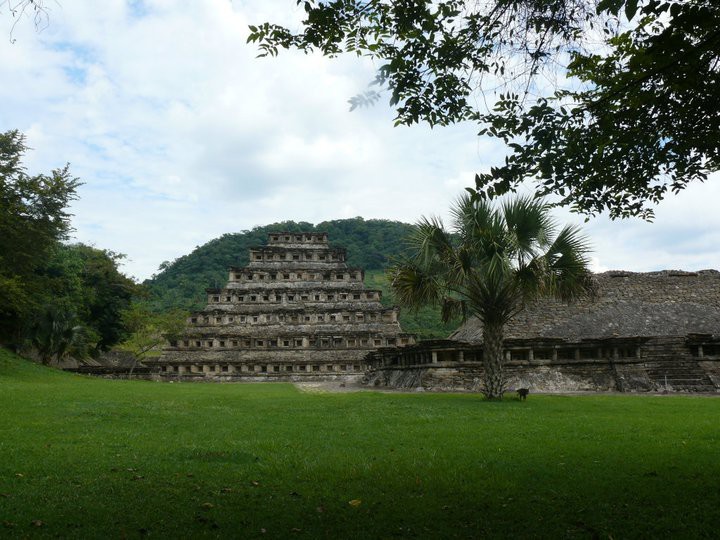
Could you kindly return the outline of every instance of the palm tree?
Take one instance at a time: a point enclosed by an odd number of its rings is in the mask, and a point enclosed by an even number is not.
[[[392,288],[399,304],[414,308],[429,304],[441,306],[443,321],[458,316],[476,316],[483,323],[483,352],[484,376],[482,391],[488,399],[500,399],[507,385],[503,369],[503,345],[505,325],[529,302],[545,295],[567,300],[592,294],[593,282],[588,266],[589,244],[577,226],[565,226],[561,230],[549,214],[549,205],[540,199],[528,196],[504,200],[496,209],[488,201],[465,194],[458,199],[451,209],[453,224],[451,232],[445,229],[440,219],[422,217],[409,241],[413,255],[401,261],[390,270]]]

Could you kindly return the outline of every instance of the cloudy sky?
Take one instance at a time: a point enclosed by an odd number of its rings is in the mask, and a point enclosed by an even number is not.
[[[289,52],[273,59],[257,59],[254,47],[246,44],[248,25],[268,20],[296,27],[301,15],[294,0],[168,0],[87,2],[78,0],[49,0],[49,24],[38,31],[29,17],[14,25],[6,1],[0,0],[0,131],[17,128],[26,133],[31,151],[25,160],[31,173],[45,172],[70,162],[73,174],[85,182],[72,208],[76,240],[127,254],[124,271],[140,280],[151,276],[162,261],[171,260],[220,235],[283,220],[319,221],[357,216],[414,222],[422,215],[445,215],[450,202],[473,182],[474,174],[502,160],[503,147],[493,140],[479,139],[472,124],[431,130],[423,126],[392,128],[392,111],[384,105],[350,112],[346,99],[364,90],[375,72],[372,62],[351,57],[335,60]],[[694,186],[656,208],[656,222],[593,220],[583,226],[594,244],[594,269],[654,270],[720,268],[720,181]],[[582,223],[582,218],[558,210],[558,219]]]

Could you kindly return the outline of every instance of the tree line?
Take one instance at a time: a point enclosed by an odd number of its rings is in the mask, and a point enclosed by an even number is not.
[[[241,267],[248,264],[248,249],[266,244],[269,233],[281,231],[294,232],[327,232],[331,246],[340,247],[347,249],[347,261],[350,266],[371,270],[384,270],[393,259],[405,253],[405,242],[412,229],[411,225],[396,221],[374,219],[369,221],[357,216],[350,219],[334,220],[313,224],[306,222],[285,221],[257,227],[237,233],[226,234],[203,245],[197,247],[190,253],[171,262],[164,262],[160,265],[158,273],[145,282],[151,294],[148,300],[153,309],[159,311],[172,307],[197,309],[205,306],[205,288],[222,286],[227,282],[229,266]]]
[[[22,162],[27,149],[24,134],[16,130],[0,133],[0,344],[21,352],[33,352],[46,365],[67,355],[79,358],[98,355],[121,343],[127,343],[141,329],[147,329],[157,317],[143,308],[141,300],[145,290],[117,268],[124,255],[79,243],[68,243],[71,226],[68,206],[76,197],[80,181],[72,176],[67,165],[47,174],[29,175]]]

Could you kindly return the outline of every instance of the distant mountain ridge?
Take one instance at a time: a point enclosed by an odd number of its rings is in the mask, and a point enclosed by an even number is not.
[[[272,232],[326,232],[331,246],[346,248],[348,266],[366,269],[366,285],[383,289],[385,305],[393,303],[387,285],[384,272],[394,258],[401,256],[406,252],[406,241],[414,226],[397,221],[374,219],[366,220],[361,217],[347,219],[325,221],[315,225],[307,222],[286,221],[257,227],[237,233],[228,233],[195,248],[192,252],[173,261],[162,263],[157,274],[144,282],[150,294],[148,302],[152,309],[161,311],[173,308],[198,309],[206,305],[205,288],[223,286],[227,281],[229,267],[248,265],[248,248],[266,244],[268,234]],[[423,337],[446,337],[456,328],[457,324],[442,324],[433,308],[425,308],[416,313],[404,311],[401,315],[401,323],[406,331],[418,333]]]

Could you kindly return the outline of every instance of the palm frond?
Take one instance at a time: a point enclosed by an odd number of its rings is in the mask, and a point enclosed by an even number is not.
[[[425,266],[437,260],[444,261],[453,253],[453,245],[451,236],[445,230],[441,219],[436,217],[423,217],[415,226],[413,233],[410,236],[410,244],[415,254],[415,258],[421,266]]]
[[[399,302],[404,306],[417,307],[426,304],[441,305],[444,318],[463,312],[471,313],[492,324],[504,324],[528,302],[542,295],[550,295],[568,299],[588,294],[592,286],[591,275],[587,267],[589,246],[577,227],[564,227],[556,236],[557,226],[549,212],[549,207],[543,200],[529,196],[506,201],[497,210],[485,199],[474,199],[468,194],[462,194],[451,208],[455,237],[445,229],[440,218],[421,218],[411,238],[414,256],[394,266],[391,275],[392,287]]]
[[[450,210],[451,215],[453,218],[453,228],[455,233],[465,242],[471,241],[493,227],[493,223],[497,220],[496,212],[488,200],[480,199],[482,200],[473,199],[470,194],[464,192],[455,202]]]
[[[555,222],[550,215],[548,204],[541,200],[530,196],[523,196],[504,201],[502,205],[501,210],[509,240],[512,246],[513,256],[516,260],[518,267],[526,265],[529,261],[538,256],[549,246],[550,240],[556,228]]]
[[[392,267],[389,271],[391,286],[396,299],[400,305],[416,309],[425,305],[436,305],[440,303],[444,292],[441,282],[437,277],[425,271],[415,263],[409,261]]]
[[[464,321],[467,317],[467,306],[465,300],[446,296],[443,299],[441,305],[441,317],[444,323],[456,318],[460,318]]]
[[[468,310],[479,317],[485,324],[498,324],[505,325],[516,312],[519,299],[517,289],[514,282],[501,274],[492,275],[476,275],[467,283],[466,294],[466,300],[468,304]]]
[[[522,303],[525,304],[541,296],[548,294],[552,280],[551,276],[548,270],[546,258],[542,255],[533,258],[524,265],[516,269],[514,275],[516,286],[522,298]]]
[[[588,255],[591,249],[589,244],[578,226],[568,225],[561,230],[548,250],[545,256],[549,273],[551,277],[550,289],[549,293],[564,300],[571,300],[591,294],[594,286],[592,275],[588,268],[589,260]]]

